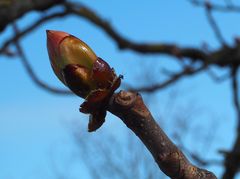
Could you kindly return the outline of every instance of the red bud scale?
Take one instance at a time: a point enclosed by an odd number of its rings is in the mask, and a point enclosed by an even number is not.
[[[116,89],[120,86],[121,80],[121,76],[117,77],[113,69],[102,59],[96,56],[95,54],[89,46],[79,39],[69,34],[64,32],[58,31],[47,30],[47,44],[48,52],[52,68],[57,77],[72,91],[77,95],[85,99],[84,103],[80,107],[80,111],[87,114],[90,114],[90,120],[88,128],[89,132],[94,131],[100,127],[104,123],[106,114],[106,108],[110,98]]]

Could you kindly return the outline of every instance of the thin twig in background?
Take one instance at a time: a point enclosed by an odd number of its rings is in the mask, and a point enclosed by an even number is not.
[[[240,130],[236,130],[236,135],[232,149],[224,155],[224,170],[223,174],[221,178],[224,179],[235,179],[235,177],[239,171],[240,163]]]
[[[234,5],[230,5],[232,6],[228,5],[224,6],[225,5],[211,4],[211,8],[215,11],[230,13],[240,13],[240,6]],[[193,0],[188,0],[190,3],[196,6],[202,7],[205,8],[205,3],[206,3],[205,1]]]
[[[28,35],[34,30],[44,23],[47,22],[52,19],[62,17],[68,15],[68,12],[66,11],[62,11],[64,12],[60,12],[45,16],[40,19],[36,21],[32,24],[23,30],[22,31],[18,31],[18,33],[15,33],[15,35],[9,39],[4,42],[0,49],[0,53],[4,53],[8,48],[11,44],[19,40],[25,36],[26,35]]]
[[[226,5],[227,7],[231,7],[234,6],[232,0],[225,0]]]
[[[223,46],[227,46],[227,45],[220,30],[220,29],[217,24],[213,16],[212,12],[212,8],[211,6],[207,6],[206,4],[206,14],[208,21],[214,32],[214,34],[219,41]]]
[[[239,67],[235,68],[233,68],[232,71],[232,85],[233,97],[233,101],[236,112],[236,115],[238,123],[238,129],[240,132],[240,106],[239,89],[240,91],[238,84],[238,71]]]
[[[193,69],[195,68],[192,68],[188,67],[182,70],[181,72],[171,75],[171,77],[165,81],[164,82],[155,84],[149,85],[142,87],[135,87],[137,88],[127,86],[127,90],[132,91],[134,91],[146,93],[151,93],[156,92],[156,91],[167,87],[180,80],[181,78],[193,75],[198,73],[199,72],[200,72],[207,68],[207,65],[203,65],[203,66]]]
[[[183,146],[185,145],[180,145],[179,148],[181,148],[186,154],[199,165],[203,167],[215,165],[222,165],[222,161],[221,161],[214,159],[204,159],[197,154],[191,151],[185,147]]]
[[[237,65],[240,64],[239,54],[231,54],[237,56],[228,59],[222,58],[222,54],[227,54],[233,51],[237,51],[238,47],[237,45],[232,47],[228,47],[224,46],[208,54],[204,50],[192,47],[188,48],[184,48],[176,45],[177,44],[159,43],[138,43],[125,38],[112,27],[110,23],[103,19],[98,15],[90,9],[86,7],[81,5],[80,7],[70,3],[66,3],[65,5],[68,10],[72,13],[89,21],[101,29],[110,37],[116,42],[120,50],[129,49],[138,53],[147,54],[156,54],[169,55],[173,57],[177,57],[176,59],[180,59],[185,58],[189,59],[194,62],[210,63],[219,66],[232,66],[232,62]],[[234,61],[229,60],[234,58]]]
[[[218,76],[218,75],[214,73],[215,72],[210,69],[212,68],[208,68],[206,71],[207,74],[216,82],[220,83],[225,81],[231,77],[230,72],[227,72],[227,73],[220,76]]]
[[[239,170],[240,164],[240,107],[239,94],[239,90],[237,78],[238,72],[239,67],[233,67],[232,70],[232,85],[233,103],[235,108],[236,114],[237,124],[236,137],[234,143],[234,144],[231,150],[225,154],[224,166],[225,170],[223,174],[222,179],[234,179],[236,175]]]
[[[177,57],[177,59],[181,59],[182,57],[187,58],[194,62],[196,61],[204,63],[210,63],[219,66],[231,66],[233,62],[235,65],[240,64],[240,58],[237,56],[228,59],[224,58],[223,59],[221,54],[227,54],[238,49],[238,46],[230,47],[227,48],[223,47],[212,52],[208,54],[203,50],[196,48],[184,48],[180,47],[175,44],[159,43],[137,43],[129,40],[120,35],[107,21],[101,18],[96,14],[88,8],[80,4],[80,6],[69,3],[64,4],[65,9],[68,14],[74,14],[87,20],[91,22],[95,25],[101,29],[115,41],[120,49],[130,49],[130,50],[145,54],[151,53],[154,54],[164,54],[169,55],[173,57]],[[60,12],[63,13],[63,17],[66,12]],[[231,55],[237,55],[236,53]],[[235,59],[233,61],[229,59]]]

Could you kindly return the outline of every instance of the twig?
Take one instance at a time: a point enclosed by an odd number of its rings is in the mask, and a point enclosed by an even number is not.
[[[232,0],[225,0],[226,6],[229,7],[233,6],[233,4]]]
[[[196,162],[201,166],[205,167],[211,165],[222,165],[222,162],[218,160],[214,159],[204,159],[196,154],[197,153],[192,152],[182,145],[178,146],[184,151],[186,152],[186,154],[190,156],[192,160],[193,159]]]
[[[120,93],[114,95],[108,106],[108,110],[112,113],[120,118],[126,125],[130,129],[134,132],[145,145],[151,153],[159,167],[165,174],[174,179],[216,179],[214,174],[206,170],[198,168],[190,163],[185,156],[171,141],[159,126],[156,122],[147,108],[144,103],[140,95],[132,92],[121,91]]]
[[[213,72],[209,67],[207,71],[206,69],[207,74],[216,82],[220,82],[219,83],[223,82],[231,77],[231,74],[230,76],[229,72],[225,74],[224,74],[221,76],[219,76]]]
[[[31,32],[44,23],[54,18],[62,17],[68,15],[68,12],[66,11],[62,11],[64,12],[53,13],[55,14],[48,15],[36,21],[32,24],[20,32],[19,32],[9,39],[5,41],[1,48],[0,49],[0,53],[4,53],[6,51],[10,44],[11,44],[19,40],[26,35],[29,35],[30,31]]]
[[[77,3],[66,3],[65,5],[68,10],[76,15],[86,19],[103,30],[117,43],[119,48],[122,49],[130,49],[136,51],[140,53],[161,53],[175,56],[188,57],[194,59],[205,59],[207,56],[204,52],[198,49],[194,48],[180,48],[173,44],[168,44],[158,43],[154,44],[140,43],[136,43],[129,40],[124,37],[117,32],[108,22],[101,18],[96,14],[88,8],[81,5],[80,8],[75,4]]]
[[[180,80],[181,78],[189,76],[197,73],[202,71],[203,70],[207,68],[207,65],[204,65],[198,68],[194,69],[190,67],[188,67],[184,69],[180,72],[173,75],[171,77],[165,81],[161,83],[154,84],[149,86],[135,88],[131,87],[127,87],[129,88],[126,90],[133,91],[148,93],[152,93],[157,91],[158,90],[165,88],[174,83]]]
[[[232,71],[232,85],[233,97],[233,101],[236,112],[237,119],[238,123],[238,129],[240,132],[240,105],[239,90],[240,90],[238,86],[238,78],[237,76],[239,67],[235,67],[237,68],[233,68]]]
[[[231,151],[227,153],[227,154],[225,157],[225,164],[224,162],[225,167],[225,171],[224,171],[222,179],[234,179],[235,176],[239,169],[240,165],[240,110],[239,93],[237,77],[238,69],[240,67],[233,67],[232,70],[232,83],[233,101],[236,112],[237,122],[238,123],[237,127],[236,138],[234,144],[234,145]]]
[[[220,66],[231,66],[233,63],[237,65],[240,64],[239,56],[235,56],[240,53],[232,53],[231,58],[222,58],[221,54],[226,54],[230,51],[238,51],[238,46],[230,47],[227,48],[223,47],[217,50],[210,53],[207,53],[202,50],[195,48],[183,48],[178,46],[174,44],[158,43],[137,43],[129,40],[125,38],[116,31],[108,22],[101,18],[89,9],[80,4],[76,3],[72,4],[73,3],[64,3],[65,11],[58,13],[54,15],[50,15],[50,17],[46,17],[34,25],[34,24],[26,29],[22,33],[23,35],[27,34],[28,29],[32,30],[42,23],[47,21],[55,17],[65,16],[69,14],[74,14],[87,20],[91,22],[95,25],[100,28],[108,34],[118,45],[120,49],[129,49],[140,53],[147,54],[149,53],[164,54],[176,57],[179,59],[188,58],[193,62],[198,61],[198,62],[214,64]],[[8,39],[12,42],[5,42],[8,43],[1,48],[3,49],[7,48],[15,39],[19,39],[23,36],[13,37],[12,40]]]
[[[226,5],[226,6],[215,4],[211,4],[211,6],[212,10],[216,11],[225,12],[239,13],[240,11],[240,6],[232,5]],[[187,0],[191,3],[196,6],[203,7],[205,8],[205,3],[204,1],[194,0]]]
[[[235,177],[238,171],[239,171],[240,161],[240,132],[238,129],[237,132],[236,136],[232,150],[225,155],[224,165],[225,171],[223,173],[222,179],[235,179]]]
[[[204,63],[214,64],[220,66],[232,66],[232,62],[237,65],[240,63],[239,53],[235,53],[231,55],[231,58],[225,59],[227,58],[222,58],[221,54],[226,54],[230,51],[238,51],[238,46],[230,47],[223,46],[223,47],[217,50],[210,53],[207,53],[203,50],[195,48],[184,48],[180,47],[175,44],[159,43],[138,43],[125,38],[116,31],[110,24],[88,8],[81,5],[80,7],[76,5],[76,3],[73,4],[69,3],[65,3],[66,9],[70,12],[91,22],[102,30],[117,43],[119,49],[128,49],[144,54],[149,54],[147,53],[156,54],[164,54],[179,58],[180,59],[185,58],[189,58],[192,62],[196,62],[196,61]]]
[[[66,0],[30,0],[32,1],[26,0],[16,1],[10,0],[6,0],[6,3],[0,4],[0,32],[4,30],[6,26],[13,22],[27,13],[34,10],[37,11],[43,11],[49,9],[54,6],[58,5],[64,2]]]
[[[216,37],[223,46],[227,46],[227,45],[224,39],[222,34],[221,33],[220,29],[217,24],[212,14],[212,6],[208,6],[207,3],[205,8],[206,10],[206,15],[208,19],[208,21],[212,28]]]

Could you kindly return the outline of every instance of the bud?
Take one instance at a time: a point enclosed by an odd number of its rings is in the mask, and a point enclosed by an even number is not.
[[[79,39],[67,33],[58,31],[53,31],[47,30],[47,44],[48,52],[52,67],[54,72],[59,79],[77,95],[85,99],[84,103],[81,106],[80,111],[84,113],[91,114],[90,118],[89,127],[89,131],[93,131],[100,127],[103,123],[105,119],[106,113],[106,108],[110,98],[114,92],[120,85],[122,76],[117,77],[114,71],[105,61],[98,57],[96,55],[89,46]]]

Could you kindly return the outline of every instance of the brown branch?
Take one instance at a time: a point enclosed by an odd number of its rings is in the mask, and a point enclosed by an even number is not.
[[[193,75],[198,73],[199,72],[200,72],[207,68],[207,65],[204,65],[200,67],[195,69],[190,67],[187,67],[180,72],[175,74],[171,75],[171,77],[165,81],[164,82],[155,84],[142,87],[132,88],[134,87],[128,87],[127,89],[130,91],[142,92],[147,93],[151,93],[156,92],[156,91],[167,87],[173,84],[181,79],[181,78]]]
[[[171,55],[176,56],[181,56],[190,58],[195,59],[204,59],[206,58],[206,54],[202,51],[198,49],[192,48],[180,48],[175,45],[171,44],[164,44],[160,43],[156,44],[138,43],[133,42],[125,38],[118,33],[108,22],[101,18],[94,12],[88,8],[81,5],[80,8],[74,3],[73,4],[69,3],[64,4],[68,9],[68,10],[76,15],[86,19],[103,30],[117,43],[119,48],[122,49],[130,49],[136,51],[140,53],[159,53]]]
[[[75,4],[77,3],[65,3],[65,5],[69,12],[70,12],[91,22],[95,25],[101,29],[110,37],[115,41],[120,49],[129,49],[141,53],[145,54],[152,53],[169,55],[177,58],[182,57],[191,59],[194,63],[196,61],[204,63],[214,64],[220,66],[227,66],[240,65],[240,60],[239,45],[237,44],[232,47],[224,46],[217,50],[210,53],[204,53],[206,51],[195,48],[183,48],[178,46],[174,44],[158,43],[139,43],[131,41],[127,39],[118,33],[107,21],[103,19],[94,12],[88,8],[81,5],[80,7]],[[227,57],[226,59],[226,55],[228,55]]]
[[[42,11],[43,11],[61,3],[65,1],[63,0],[30,0],[32,1],[26,0],[17,1],[15,0],[6,0],[5,3],[1,2],[0,3],[0,32],[4,30],[6,26],[15,20],[23,16],[24,14],[29,12],[33,10]]]
[[[62,5],[66,8],[64,12],[60,12],[59,14],[51,15],[54,17],[46,17],[27,28],[24,32],[20,33],[24,36],[28,32],[34,29],[39,25],[44,22],[52,18],[59,16],[63,16],[69,14],[74,14],[87,20],[91,22],[95,25],[100,28],[108,34],[118,45],[119,49],[129,49],[137,52],[146,54],[151,53],[164,54],[179,58],[180,57],[189,58],[194,62],[196,61],[204,63],[214,64],[220,66],[227,66],[240,65],[240,60],[239,45],[235,43],[235,46],[231,47],[223,47],[217,50],[207,54],[204,50],[202,50],[195,48],[183,48],[178,46],[174,44],[158,43],[139,43],[131,41],[125,38],[116,31],[108,22],[101,18],[96,14],[88,8],[78,4],[79,3],[65,3]],[[19,37],[14,37],[6,42],[2,49],[6,49],[13,41],[22,37],[20,34]]]
[[[69,12],[65,11],[61,12],[55,13],[54,14],[48,15],[34,22],[34,23],[27,27],[23,30],[19,32],[9,39],[4,42],[0,50],[0,53],[7,55],[5,53],[10,45],[15,42],[19,40],[26,35],[29,35],[31,32],[44,23],[52,19],[65,16],[69,14]]]
[[[232,3],[230,4],[229,2],[226,6],[222,5],[214,4],[211,3],[210,5],[211,7],[214,11],[227,12],[239,13],[240,11],[240,6],[233,5]],[[205,9],[206,2],[197,0],[187,0],[194,5],[200,7],[204,7]]]
[[[121,91],[120,93],[114,95],[109,103],[108,110],[112,113],[120,118],[126,125],[130,129],[134,132],[145,145],[151,153],[159,167],[165,174],[174,179],[214,179],[216,178],[214,174],[206,170],[198,168],[190,163],[185,156],[171,141],[159,126],[153,118],[151,114],[145,105],[140,95],[132,92]]]
[[[232,73],[232,83],[233,97],[233,101],[236,112],[237,119],[238,123],[238,129],[240,132],[240,103],[239,99],[240,101],[239,94],[238,79],[237,74],[238,76],[238,71],[239,67],[235,68],[233,68]]]
[[[228,71],[226,74],[219,76],[218,75],[213,72],[215,71],[212,71],[209,67],[207,71],[206,69],[207,74],[212,78],[212,80],[218,83],[219,83],[223,82],[231,77],[231,76]]]
[[[234,145],[231,151],[228,153],[227,154],[225,158],[225,164],[224,162],[225,168],[225,170],[222,179],[234,179],[235,177],[235,176],[239,170],[240,164],[240,108],[239,93],[237,77],[239,67],[237,67],[232,69],[232,84],[233,98],[233,102],[236,112],[236,116],[238,124],[237,129],[237,134]]]
[[[232,150],[226,154],[225,158],[224,165],[225,170],[223,174],[222,179],[234,179],[236,175],[239,170],[240,162],[240,132],[238,129],[236,136],[236,137]]]
[[[213,30],[216,37],[222,45],[227,46],[227,45],[220,30],[220,29],[217,24],[212,14],[212,8],[211,6],[207,6],[207,4],[205,8],[206,10],[206,15],[209,23]]]
[[[57,94],[67,94],[71,95],[73,93],[68,90],[64,90],[49,86],[49,85],[41,81],[37,76],[33,70],[30,64],[27,59],[26,54],[25,56],[23,49],[17,39],[15,42],[15,44],[17,51],[22,63],[28,74],[34,83],[40,87],[52,93]],[[13,27],[16,34],[18,33],[18,29],[16,25],[17,24],[13,24]]]

